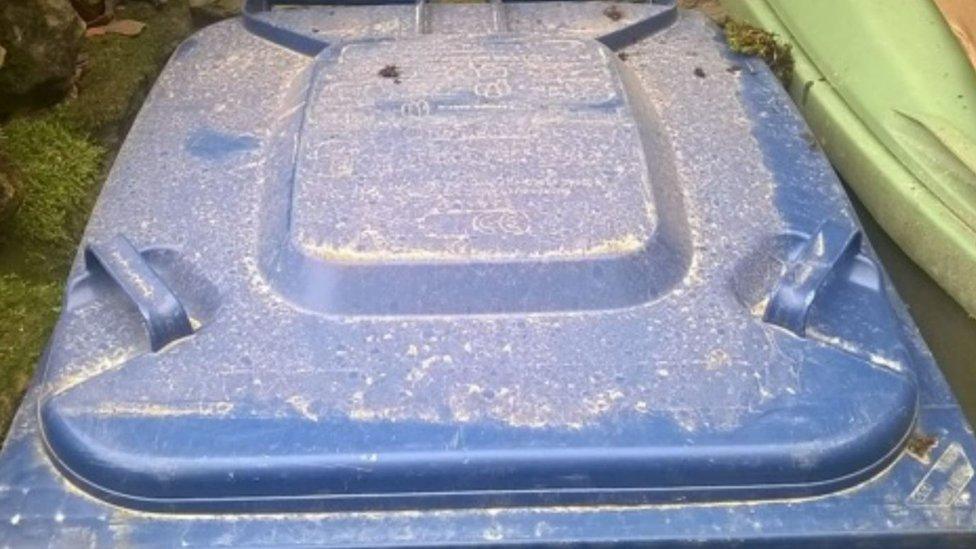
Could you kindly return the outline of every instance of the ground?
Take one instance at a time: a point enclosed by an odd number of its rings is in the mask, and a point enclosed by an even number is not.
[[[21,185],[21,201],[17,210],[0,225],[0,433],[4,433],[57,318],[66,275],[92,205],[119,143],[151,84],[172,51],[192,30],[186,0],[171,0],[157,9],[149,2],[130,0],[115,17],[139,20],[148,24],[138,36],[105,35],[87,39],[83,51],[85,71],[78,81],[77,94],[54,107],[22,113],[0,125],[0,155]]]

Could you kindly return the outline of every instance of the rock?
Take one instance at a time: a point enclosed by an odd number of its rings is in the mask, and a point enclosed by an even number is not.
[[[201,28],[221,20],[239,15],[242,9],[243,0],[189,0],[189,7],[193,24],[197,28]]]
[[[105,0],[69,0],[77,12],[85,22],[90,22],[100,18],[106,13],[106,8],[107,8]]]
[[[0,74],[0,112],[12,110],[17,105],[29,101],[57,99],[71,88],[76,72],[76,59],[82,43],[85,28],[82,20],[67,0],[3,0],[0,4],[0,42],[6,50],[5,62]]]

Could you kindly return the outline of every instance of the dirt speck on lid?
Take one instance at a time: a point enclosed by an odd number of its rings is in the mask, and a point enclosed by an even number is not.
[[[706,74],[704,70],[700,67],[696,67],[693,72],[696,77],[701,78],[705,78]]]
[[[811,150],[815,150],[817,146],[817,140],[815,136],[812,132],[804,130],[806,131],[801,132],[800,136],[804,139],[808,146]]]
[[[618,21],[623,18],[624,14],[622,10],[621,11],[617,5],[611,5],[604,10],[603,13],[606,17],[612,21]]]
[[[937,444],[937,438],[916,431],[909,439],[906,446],[908,453],[919,460],[926,461],[929,459],[929,453],[933,447]]]
[[[626,61],[629,57],[629,54],[625,52],[620,52],[617,54],[618,58],[622,61]]]
[[[401,74],[398,66],[394,64],[388,64],[378,71],[378,75],[384,78],[394,79],[395,81],[399,82],[399,78]]]

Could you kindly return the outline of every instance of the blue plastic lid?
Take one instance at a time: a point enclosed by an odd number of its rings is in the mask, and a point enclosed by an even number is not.
[[[137,124],[112,174],[141,190],[110,185],[102,196],[48,361],[40,410],[46,443],[58,466],[84,488],[124,505],[153,509],[296,510],[525,503],[720,500],[812,495],[849,486],[879,471],[899,451],[914,422],[918,393],[876,265],[863,251],[856,224],[827,200],[758,176],[765,160],[731,104],[725,135],[666,125],[661,114],[680,105],[654,90],[654,67],[626,64],[606,45],[578,32],[509,30],[462,36],[431,32],[380,40],[345,38],[309,57],[244,34],[227,41],[225,53],[181,47]],[[743,163],[722,173],[695,171],[691,159],[711,146],[740,146]],[[649,29],[674,8],[641,3],[603,35],[620,39],[619,25]],[[254,85],[221,88],[197,75],[210,65]],[[254,20],[287,26],[291,12],[269,12]],[[583,4],[562,9],[564,20],[591,15]],[[162,151],[163,159],[146,161],[145,150]]]

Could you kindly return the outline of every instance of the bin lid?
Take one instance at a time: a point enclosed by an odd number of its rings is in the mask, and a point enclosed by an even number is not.
[[[822,197],[796,209],[783,204],[806,191],[766,175],[767,138],[730,119],[700,127],[669,127],[669,109],[698,108],[667,103],[649,66],[633,68],[603,43],[571,33],[497,32],[466,35],[432,32],[380,40],[346,38],[307,58],[249,35],[235,23],[197,38],[208,47],[180,48],[131,132],[94,215],[48,358],[40,410],[46,443],[54,462],[80,486],[123,505],[164,510],[231,509],[276,510],[741,499],[809,495],[849,486],[884,467],[899,450],[914,420],[918,392],[877,267],[842,202]],[[740,146],[742,165],[725,167],[724,181],[694,168],[707,165],[710,146]],[[708,93],[750,117],[748,99],[733,93],[737,75]],[[649,19],[673,12],[651,4],[637,7]],[[782,160],[819,153],[798,147],[780,152]],[[268,114],[242,113],[253,100]],[[219,76],[199,76],[203,65]]]

